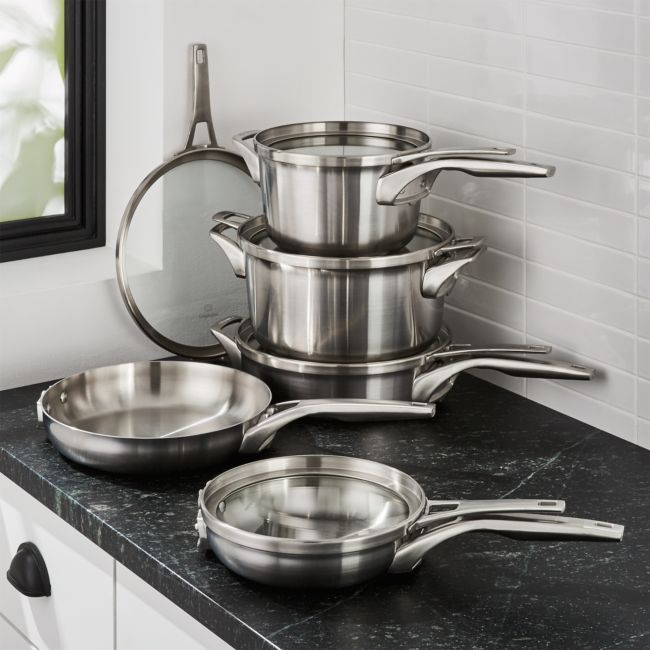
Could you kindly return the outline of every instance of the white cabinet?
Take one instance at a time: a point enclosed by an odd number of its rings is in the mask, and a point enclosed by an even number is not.
[[[0,473],[0,650],[232,650],[230,646],[94,544],[6,477]],[[46,564],[51,585],[51,596],[31,598],[23,595],[7,582],[5,575],[20,544],[28,541],[37,546]]]
[[[129,570],[117,562],[116,567],[116,646],[118,650],[233,650],[230,646]]]
[[[97,546],[87,539],[6,477],[0,473],[0,613],[35,646],[40,650],[114,650],[113,602],[114,560]],[[52,593],[50,597],[30,598],[19,593],[6,579],[5,574],[20,544],[27,541],[33,542],[41,552],[48,570]],[[0,631],[0,648],[13,648],[5,640]]]
[[[33,645],[15,628],[2,616],[0,614],[0,647],[4,650],[39,650]]]

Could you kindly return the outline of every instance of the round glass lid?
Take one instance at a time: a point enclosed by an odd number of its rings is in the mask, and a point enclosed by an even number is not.
[[[221,349],[210,332],[210,326],[223,317],[246,309],[245,285],[235,278],[228,261],[209,236],[212,215],[221,210],[232,210],[258,214],[262,211],[260,190],[251,178],[242,159],[231,152],[211,147],[183,152],[151,173],[134,194],[124,216],[118,247],[118,279],[128,310],[142,330],[154,341],[172,353],[195,358],[209,358],[221,354]]]
[[[315,475],[311,474],[270,479],[251,484],[234,491],[218,504],[214,513],[217,519],[240,530],[267,536],[305,541],[325,541],[364,535],[398,525],[409,516],[409,505],[396,493],[378,484],[361,479],[332,475]]]

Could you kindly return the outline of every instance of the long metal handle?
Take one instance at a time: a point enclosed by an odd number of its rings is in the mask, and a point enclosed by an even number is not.
[[[259,158],[255,152],[251,141],[259,131],[254,130],[241,133],[233,136],[232,140],[235,148],[245,161],[254,182],[259,184],[260,180]]]
[[[525,354],[549,354],[552,350],[552,346],[542,345],[494,344],[487,346],[477,346],[470,344],[457,344],[450,344],[445,350],[433,352],[425,357],[425,363],[450,359],[467,357],[500,355]]]
[[[456,148],[450,148],[446,149],[440,149],[421,152],[394,157],[391,162],[394,165],[416,162],[437,158],[451,157],[484,156],[509,156],[516,153],[516,148],[476,148],[472,149]]]
[[[207,47],[205,44],[194,44],[192,47],[193,67],[193,101],[192,118],[185,147],[185,151],[191,149],[195,146],[194,141],[195,132],[197,124],[201,123],[205,123],[207,127],[209,139],[209,146],[214,147],[218,147],[217,141],[212,120],[210,104],[209,75]]]
[[[230,362],[233,368],[238,369],[242,369],[242,356],[235,339],[234,339],[224,332],[225,328],[236,323],[241,323],[245,318],[241,316],[230,316],[219,321],[211,327],[211,332],[223,347]]]
[[[467,519],[436,528],[401,546],[397,551],[389,571],[393,573],[402,573],[412,571],[421,562],[424,555],[444,541],[462,534],[478,531],[487,531],[518,539],[557,541],[574,540],[597,541],[621,541],[625,527],[620,525],[604,522],[566,517],[545,517],[541,515],[519,515],[515,518]]]
[[[313,415],[321,415],[338,416],[344,419],[365,419],[369,416],[374,419],[378,416],[391,417],[397,420],[411,418],[429,418],[435,415],[435,404],[398,401],[355,399],[311,399],[283,402],[269,407],[258,422],[246,430],[239,453],[255,453],[267,447],[271,442],[276,432],[285,425],[297,419]]]
[[[519,357],[504,357],[479,357],[462,359],[438,366],[417,376],[414,381],[412,395],[412,399],[426,401],[437,401],[450,390],[458,375],[467,370],[480,368],[496,370],[509,375],[533,378],[544,378],[570,380],[590,380],[594,374],[594,369],[578,365],[544,360],[535,360]]]
[[[482,244],[484,238],[476,238],[474,247],[468,247],[468,251],[463,254],[459,254],[448,260],[435,263],[428,267],[424,272],[421,283],[421,292],[423,296],[433,299],[443,297],[449,293],[453,288],[460,272],[463,268],[477,260],[485,251],[488,248]]]
[[[493,500],[461,500],[455,501],[427,500],[427,514],[422,515],[413,525],[410,532],[427,528],[440,523],[469,515],[505,513],[546,512],[563,513],[566,505],[564,500],[520,499],[495,499]],[[433,508],[445,509],[431,512]]]
[[[241,218],[247,220],[251,216],[240,213],[229,211],[223,211],[215,214],[211,219],[217,223],[210,231],[210,236],[220,247],[230,262],[236,276],[242,278],[246,278],[245,259],[245,255],[241,247],[238,229],[240,224],[229,222],[233,218]],[[235,230],[235,239],[228,237],[224,234],[228,230]]]
[[[518,177],[540,178],[552,176],[555,171],[555,167],[519,161],[478,159],[467,158],[449,159],[442,158],[407,166],[396,171],[389,172],[378,180],[376,190],[376,202],[385,205],[397,205],[421,199],[428,194],[438,174],[442,171],[460,171],[473,176]],[[422,177],[420,185],[415,191],[405,192],[411,183]]]

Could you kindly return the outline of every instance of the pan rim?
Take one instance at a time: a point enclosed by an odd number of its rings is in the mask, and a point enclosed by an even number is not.
[[[408,535],[413,524],[427,508],[427,497],[422,487],[413,477],[393,467],[374,461],[355,457],[320,454],[306,454],[302,455],[277,457],[255,461],[230,469],[208,481],[199,494],[199,509],[208,530],[217,537],[247,548],[284,555],[326,555],[355,553],[390,544],[400,544]],[[403,520],[393,526],[353,538],[334,538],[323,541],[309,541],[263,535],[243,530],[216,518],[208,509],[207,501],[222,500],[243,487],[281,477],[313,475],[343,476],[343,477],[371,482],[393,492],[407,504],[409,513]],[[266,466],[270,468],[261,473],[256,473],[257,469]],[[324,467],[314,466],[317,461],[324,463]],[[383,474],[385,481],[380,480]]]
[[[254,420],[268,407],[272,400],[272,394],[267,384],[260,379],[254,376],[237,369],[195,360],[181,360],[164,359],[158,360],[127,362],[120,364],[111,364],[85,370],[63,378],[52,384],[44,390],[39,400],[43,409],[43,421],[47,419],[69,431],[98,438],[103,438],[108,440],[131,441],[147,444],[159,444],[171,443],[185,439],[218,433],[234,427],[242,427]],[[174,364],[179,364],[196,366],[198,363],[206,368],[217,369],[234,373],[240,373],[259,383],[260,387],[264,387],[267,399],[266,404],[257,414],[250,418],[235,422],[228,427],[204,432],[183,434],[167,438],[146,436],[123,436],[114,434],[90,431],[65,422],[55,417],[48,412],[44,401],[48,393],[52,392],[64,382],[80,377],[85,374],[115,368],[131,366],[149,366],[153,364],[163,365]],[[48,429],[48,435],[57,435],[51,433]]]

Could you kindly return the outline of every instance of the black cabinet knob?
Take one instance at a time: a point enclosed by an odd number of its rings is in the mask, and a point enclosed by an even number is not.
[[[51,595],[51,588],[48,571],[44,560],[36,545],[30,542],[24,542],[19,546],[7,572],[7,579],[11,585],[24,595],[30,597],[42,597]]]

